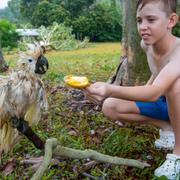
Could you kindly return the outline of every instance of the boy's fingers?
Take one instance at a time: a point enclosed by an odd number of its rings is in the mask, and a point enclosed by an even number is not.
[[[90,94],[91,93],[92,95],[91,88],[85,87],[87,88],[84,88],[82,89],[84,93],[89,93]]]
[[[87,95],[86,98],[93,103],[98,105],[101,104],[102,101],[99,101],[98,98],[99,97]]]
[[[88,100],[96,104],[97,104],[97,100],[91,96],[86,96]]]

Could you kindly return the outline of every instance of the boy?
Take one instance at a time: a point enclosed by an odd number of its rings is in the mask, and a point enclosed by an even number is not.
[[[176,13],[176,0],[138,0],[137,5],[137,23],[138,31],[142,39],[141,42],[141,46],[146,53],[148,62],[152,75],[146,86],[125,87],[112,85],[102,82],[98,82],[88,87],[84,90],[85,94],[93,101],[98,103],[103,101],[103,105],[102,110],[105,116],[114,121],[118,120],[127,122],[133,122],[148,123],[156,126],[160,128],[160,139],[155,141],[155,146],[158,148],[162,148],[173,149],[173,153],[167,155],[166,160],[159,168],[155,170],[155,175],[159,177],[164,175],[169,179],[178,178],[180,173],[180,111],[179,107],[180,103],[180,39],[172,35],[171,31],[177,22],[178,21],[178,17]]]

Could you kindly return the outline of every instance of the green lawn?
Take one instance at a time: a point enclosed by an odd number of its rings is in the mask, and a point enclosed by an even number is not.
[[[151,164],[151,168],[140,169],[124,166],[116,166],[105,163],[101,163],[91,166],[87,166],[87,160],[58,159],[58,163],[51,165],[42,179],[62,179],[66,180],[73,179],[89,179],[82,174],[85,172],[97,178],[100,177],[105,179],[134,180],[142,180],[155,179],[153,176],[154,169],[162,162],[165,156],[166,152],[156,150],[154,147],[154,141],[158,134],[156,129],[152,127],[126,124],[125,126],[121,128],[107,120],[100,111],[97,111],[95,106],[87,104],[80,104],[84,98],[81,91],[72,89],[65,86],[63,81],[63,77],[68,74],[83,75],[87,76],[92,81],[106,81],[113,72],[119,61],[121,47],[119,43],[100,43],[98,44],[90,44],[89,48],[79,50],[62,52],[49,52],[45,55],[49,59],[50,68],[48,72],[43,78],[47,89],[48,99],[50,107],[48,112],[43,113],[40,123],[33,129],[44,139],[51,137],[55,137],[65,146],[80,149],[90,148],[106,154],[126,158],[132,158],[144,161],[146,161]],[[24,165],[20,164],[20,161],[28,157],[34,157],[44,155],[41,151],[36,149],[26,138],[23,138],[19,144],[15,146],[13,150],[7,155],[3,155],[3,165],[0,174],[0,179],[19,179],[20,176],[23,179],[28,179],[32,176],[33,171],[30,165]],[[12,169],[13,171],[6,176],[2,173],[6,164],[10,163],[11,161],[15,164]],[[6,58],[11,66],[15,63],[16,55],[7,55]]]

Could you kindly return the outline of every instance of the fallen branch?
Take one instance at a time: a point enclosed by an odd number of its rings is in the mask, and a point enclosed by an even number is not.
[[[147,163],[132,159],[127,159],[116,157],[114,157],[107,155],[102,154],[96,151],[90,149],[84,150],[78,150],[61,146],[55,138],[51,138],[46,141],[45,148],[45,154],[44,159],[39,168],[34,175],[31,180],[40,180],[47,168],[50,163],[53,154],[55,156],[59,156],[77,159],[87,159],[87,158],[95,160],[101,162],[114,164],[119,165],[123,165],[135,167],[143,169],[144,167],[148,167],[151,166]]]
[[[51,161],[52,157],[53,150],[57,145],[58,144],[57,139],[53,138],[49,139],[47,139],[45,145],[45,153],[43,161],[38,169],[31,179],[32,180],[40,180],[44,173],[48,167]]]

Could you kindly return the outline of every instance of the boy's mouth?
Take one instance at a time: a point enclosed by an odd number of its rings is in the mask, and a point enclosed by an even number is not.
[[[150,37],[150,34],[141,34],[141,36],[144,40],[145,39]]]

